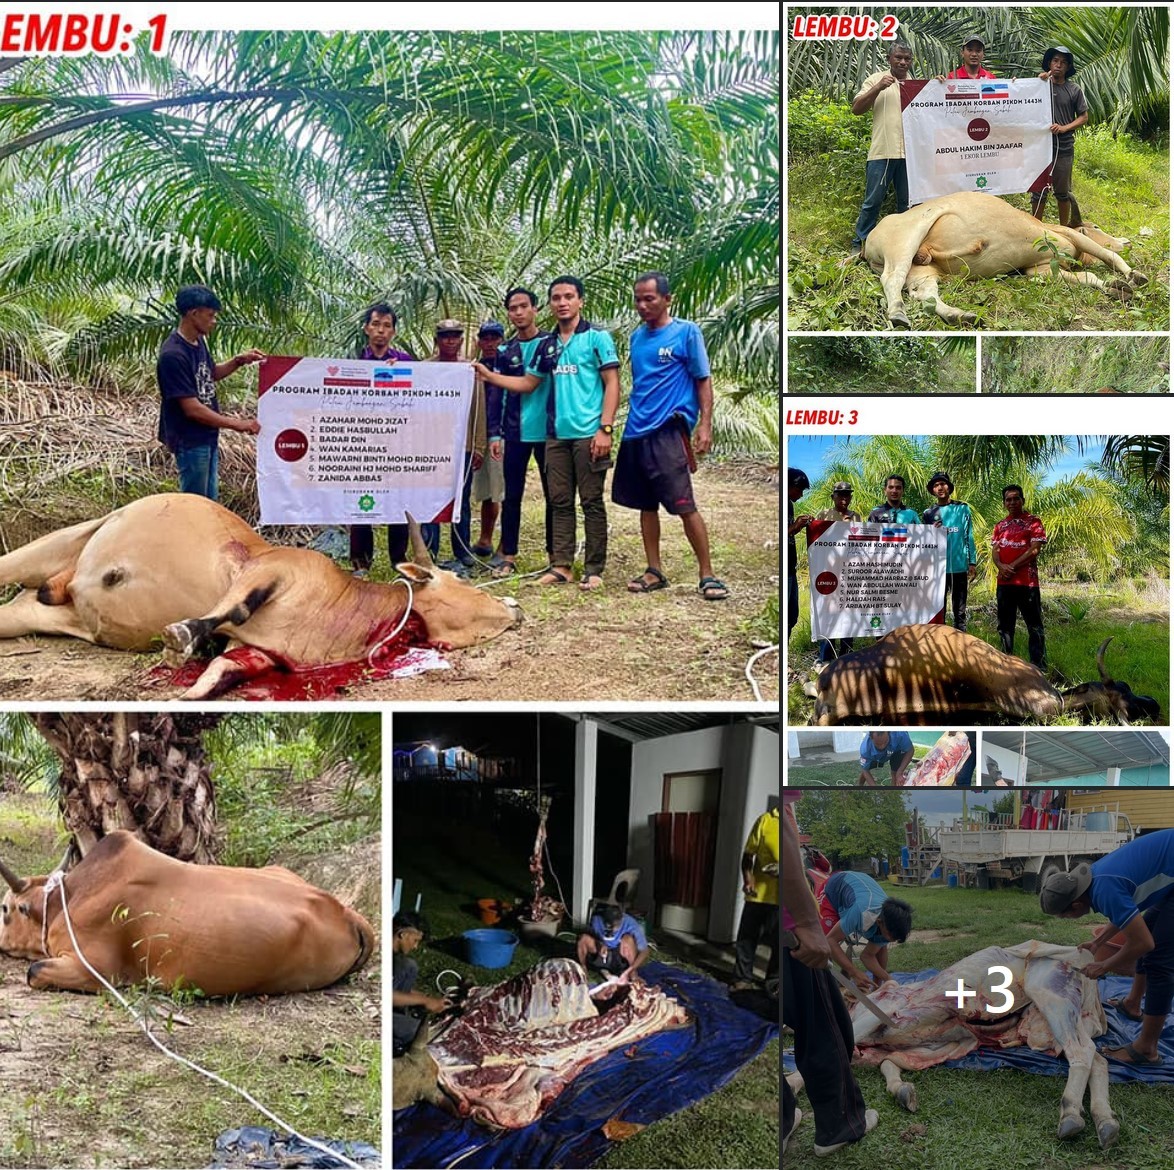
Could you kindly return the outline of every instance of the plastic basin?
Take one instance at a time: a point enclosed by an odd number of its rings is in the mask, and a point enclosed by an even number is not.
[[[468,961],[474,965],[490,969],[505,967],[511,962],[518,940],[517,936],[510,931],[490,929],[477,929],[464,932],[463,937]]]

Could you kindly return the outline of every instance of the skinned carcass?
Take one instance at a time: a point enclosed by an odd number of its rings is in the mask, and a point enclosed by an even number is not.
[[[1160,706],[1152,697],[1135,694],[1128,684],[1112,679],[1105,670],[1104,656],[1111,637],[1100,644],[1096,657],[1101,683],[1085,683],[1061,692],[1036,667],[977,638],[940,623],[899,626],[870,645],[837,658],[804,690],[816,700],[810,723],[821,727],[842,724],[931,724],[963,718],[981,720],[995,714],[1013,721],[1044,721],[1071,710],[1086,720],[1109,718],[1124,723],[1160,719]]]
[[[591,991],[584,968],[571,959],[550,959],[496,986],[473,988],[466,999],[463,1013],[444,1033],[429,1044],[427,1053],[436,1064],[438,1084],[455,1103],[459,1114],[493,1127],[520,1128],[537,1119],[583,1069],[616,1048],[632,1044],[666,1028],[685,1025],[690,1018],[684,1006],[660,991],[641,982],[607,984]]]
[[[1058,1138],[1071,1138],[1084,1129],[1083,1100],[1087,1088],[1098,1141],[1106,1149],[1118,1139],[1119,1126],[1110,1109],[1107,1060],[1097,1052],[1093,1040],[1107,1030],[1096,982],[1085,977],[1080,969],[1094,960],[1092,955],[1076,948],[1031,941],[1012,947],[990,947],[970,955],[921,983],[886,982],[871,997],[894,1020],[895,1028],[884,1025],[860,1003],[851,1010],[859,1061],[880,1066],[888,1090],[909,1112],[918,1109],[915,1087],[901,1079],[900,1071],[923,1069],[964,1056],[979,1048],[1024,1047],[1066,1057],[1070,1069],[1062,1097]],[[965,991],[977,992],[957,1007],[959,979]]]

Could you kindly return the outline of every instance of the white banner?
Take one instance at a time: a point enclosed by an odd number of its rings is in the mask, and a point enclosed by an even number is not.
[[[910,203],[962,191],[1010,194],[1042,189],[1050,178],[1052,153],[1050,80],[1028,79],[948,79],[944,81],[907,81],[901,83],[904,135]]]
[[[864,635],[879,636],[899,626],[929,623],[944,613],[947,537],[944,529],[932,525],[817,521],[808,530],[808,560],[810,579],[812,640],[854,637]]]
[[[269,357],[261,365],[258,403],[257,472],[262,524],[402,523],[407,511],[421,523],[433,521],[452,504],[454,520],[459,518],[466,429],[475,373],[468,363],[416,362],[377,362],[349,359]]]

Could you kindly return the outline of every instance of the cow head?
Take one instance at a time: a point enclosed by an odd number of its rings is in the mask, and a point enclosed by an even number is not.
[[[1075,711],[1084,718],[1115,718],[1120,724],[1129,724],[1147,719],[1155,723],[1160,721],[1160,704],[1152,697],[1134,693],[1128,684],[1113,680],[1108,674],[1104,665],[1105,650],[1112,640],[1112,635],[1104,640],[1097,651],[1096,660],[1101,682],[1081,684],[1062,693],[1065,710]]]
[[[462,648],[488,641],[521,622],[522,612],[515,599],[495,597],[485,590],[471,585],[454,574],[438,568],[432,561],[418,523],[409,513],[407,517],[412,542],[413,560],[397,565],[398,571],[411,583],[413,594],[412,609],[424,622],[429,640],[456,648]]]
[[[451,1112],[455,1112],[438,1083],[438,1064],[428,1051],[429,1029],[427,1021],[423,1021],[406,1053],[394,1060],[392,1082],[393,1111],[397,1111],[421,1101],[432,1103]]]
[[[45,877],[21,878],[0,861],[0,875],[9,888],[0,902],[0,953],[9,957],[34,959],[43,958],[42,931]]]

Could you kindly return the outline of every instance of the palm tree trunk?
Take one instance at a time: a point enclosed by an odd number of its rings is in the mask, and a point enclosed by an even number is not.
[[[119,828],[131,831],[158,850],[184,861],[211,863],[215,855],[215,802],[209,762],[202,741],[204,732],[221,720],[221,715],[122,712],[110,714],[77,713],[33,714],[30,719],[61,760],[59,799],[62,816],[83,857],[104,835]]]

